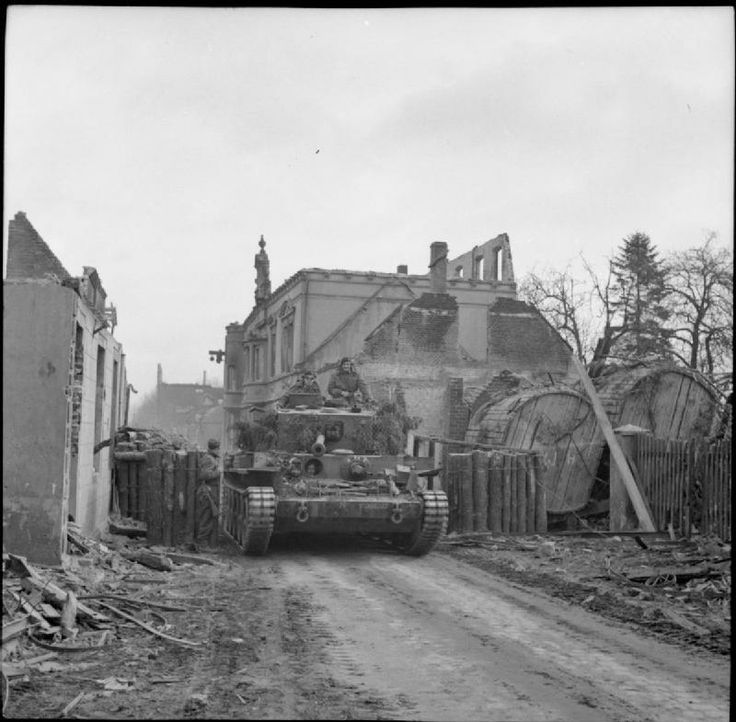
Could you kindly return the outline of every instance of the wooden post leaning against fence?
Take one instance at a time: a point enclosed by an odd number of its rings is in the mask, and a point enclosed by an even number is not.
[[[488,508],[488,456],[487,452],[477,450],[472,452],[473,488],[473,531],[486,531],[488,528],[488,520],[487,516]]]
[[[488,517],[490,531],[496,533],[500,533],[502,529],[503,489],[503,455],[497,451],[489,453],[489,489],[488,500],[489,504]]]
[[[611,467],[615,466],[620,474],[637,516],[641,531],[657,531],[646,501],[639,489],[636,481],[629,467],[628,462],[614,434],[613,429],[592,382],[584,366],[573,352],[571,359],[576,369],[591,403],[600,427],[608,444],[612,463]]]
[[[162,452],[159,448],[146,451],[145,497],[145,520],[147,527],[147,539],[150,544],[161,544],[163,540],[163,505],[162,482],[162,470],[161,466]]]

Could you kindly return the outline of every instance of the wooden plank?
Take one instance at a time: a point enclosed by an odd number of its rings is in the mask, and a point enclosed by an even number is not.
[[[527,496],[526,492],[527,486],[527,476],[526,455],[521,453],[516,456],[517,476],[517,504],[518,530],[520,534],[527,534]]]
[[[517,454],[509,454],[509,479],[510,481],[509,496],[510,503],[509,508],[509,533],[518,533],[518,504],[517,481],[517,462],[516,464]]]
[[[128,508],[128,498],[129,474],[128,470],[129,464],[128,462],[117,461],[116,466],[116,475],[119,513],[123,517],[127,517],[129,513]]]
[[[146,451],[147,459],[146,463],[145,496],[145,520],[147,527],[147,538],[151,544],[159,544],[163,542],[163,495],[162,452],[159,448]]]
[[[608,444],[612,461],[617,467],[633,505],[640,527],[644,531],[655,531],[656,527],[653,521],[651,511],[640,491],[616,436],[595,389],[581,361],[572,353],[571,359],[592,404],[600,427]]]
[[[162,458],[162,472],[163,476],[162,493],[162,534],[163,544],[169,547],[173,545],[173,527],[174,493],[174,450],[164,450]]]
[[[145,464],[135,463],[128,463],[128,510],[131,517],[137,520],[144,520],[145,498],[145,492],[141,488],[141,480],[146,478],[147,473]]]
[[[511,526],[511,469],[512,463],[510,454],[503,454],[503,465],[502,510],[502,533],[509,533]]]
[[[486,531],[488,527],[487,511],[488,513],[488,453],[480,450],[472,451],[473,489],[473,531]]]
[[[199,456],[197,451],[187,451],[186,470],[186,534],[185,536],[186,542],[193,542],[195,533],[195,498],[197,481],[198,463]]]
[[[492,532],[499,533],[502,531],[503,486],[503,455],[499,452],[491,452],[489,460],[489,509],[488,513],[489,527]]]
[[[186,452],[182,451],[176,453],[174,459],[174,505],[172,517],[172,536],[174,545],[180,545],[185,543],[186,531],[186,485],[187,457]]]
[[[527,466],[531,477],[530,482],[535,488],[535,529],[536,533],[543,534],[547,532],[547,515],[546,488],[543,483],[543,479],[540,473],[541,458],[540,454],[535,453],[532,460],[532,463]]]
[[[527,454],[525,458],[526,500],[526,530],[529,535],[536,531],[535,515],[536,503],[536,486],[534,482],[532,470],[534,462],[534,458],[533,454]]]
[[[472,474],[472,453],[457,454],[461,466],[459,477],[460,496],[459,515],[459,531],[464,532],[473,531],[473,513]]]

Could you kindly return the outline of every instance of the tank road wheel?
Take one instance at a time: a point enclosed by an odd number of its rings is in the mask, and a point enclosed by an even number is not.
[[[249,487],[246,491],[244,527],[241,546],[246,554],[257,555],[262,555],[266,553],[270,540],[274,525],[276,505],[275,491],[269,487]]]
[[[449,513],[449,507],[446,494],[442,491],[427,491],[420,492],[423,502],[423,508],[420,526],[400,547],[403,553],[413,556],[421,556],[428,553],[445,533],[447,528]]]

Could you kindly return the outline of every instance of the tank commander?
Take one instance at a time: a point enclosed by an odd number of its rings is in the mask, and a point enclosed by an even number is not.
[[[289,407],[289,399],[292,394],[318,394],[321,398],[321,391],[315,373],[310,370],[305,370],[298,378],[295,384],[291,386],[280,400],[279,405],[285,408]]]
[[[341,406],[364,403],[370,400],[367,388],[351,361],[348,357],[343,357],[340,362],[339,367],[330,379],[328,386],[328,393],[333,404]]]

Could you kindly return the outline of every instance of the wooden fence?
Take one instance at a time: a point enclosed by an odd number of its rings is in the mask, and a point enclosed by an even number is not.
[[[547,531],[546,489],[540,483],[540,458],[537,452],[527,451],[512,451],[507,449],[495,451],[474,451],[467,453],[448,453],[447,458],[447,472],[444,477],[450,510],[448,531],[466,532],[475,531],[487,531],[503,533],[543,533]]]
[[[636,439],[633,456],[640,486],[649,503],[658,530],[666,531],[671,523],[673,530],[689,537],[695,529],[705,534],[713,534],[726,541],[731,540],[731,443],[727,441],[711,444],[701,441],[679,441],[655,438],[641,433]]]
[[[194,541],[196,508],[195,500],[199,463],[199,452],[154,449],[143,452],[119,452],[115,454],[115,482],[114,495],[119,513],[124,517],[128,517],[145,522],[147,527],[147,539],[149,543],[176,546]]]

